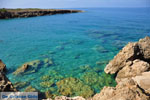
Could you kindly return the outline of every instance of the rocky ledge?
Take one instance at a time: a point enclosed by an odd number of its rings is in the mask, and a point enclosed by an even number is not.
[[[15,18],[27,17],[42,16],[47,15],[62,14],[69,13],[73,13],[84,12],[80,10],[65,10],[61,9],[63,10],[59,9],[0,9],[0,19],[4,19]]]
[[[54,99],[57,100],[150,100],[150,37],[145,37],[144,39],[140,39],[138,42],[132,43],[127,44],[114,58],[112,61],[111,60],[107,66],[106,65],[105,72],[108,74],[115,74],[116,76],[116,80],[117,84],[116,87],[107,87],[105,86],[101,91],[101,92],[88,99],[85,99],[79,96],[80,97],[71,97],[59,96]],[[16,91],[16,90],[11,83],[6,77],[6,76],[2,73],[6,71],[6,67],[5,64],[0,61],[0,72],[1,70],[0,83],[0,91]],[[53,100],[49,98],[45,100]],[[1,78],[1,77],[5,77],[3,78]]]

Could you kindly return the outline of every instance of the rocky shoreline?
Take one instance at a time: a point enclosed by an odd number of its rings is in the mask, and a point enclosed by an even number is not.
[[[80,10],[65,10],[61,9],[63,10],[59,9],[0,9],[0,19],[3,19],[16,18],[30,17],[41,16],[47,15],[62,14],[69,13],[73,13],[84,12]]]
[[[55,100],[150,100],[150,37],[146,37],[143,39],[141,39],[137,42],[133,43],[129,43],[115,56],[113,60],[111,60],[107,66],[106,66],[104,71],[108,74],[115,74],[116,76],[116,80],[117,84],[116,87],[111,87],[105,86],[101,91],[101,92],[96,94],[92,97],[88,99],[78,96],[79,97],[71,97],[61,96],[55,97]],[[4,73],[6,72],[6,65],[0,60],[0,85],[0,91],[17,91],[11,83],[6,77]],[[48,98],[49,93],[45,93],[45,96],[46,94]],[[53,99],[49,98],[45,100],[51,100]]]

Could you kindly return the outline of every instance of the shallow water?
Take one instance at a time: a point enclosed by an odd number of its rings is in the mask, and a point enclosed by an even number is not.
[[[119,51],[119,50],[129,42],[135,41],[146,36],[150,36],[150,8],[87,8],[85,9],[81,8],[80,10],[87,11],[83,13],[67,14],[48,16],[44,16],[28,18],[12,19],[0,20],[0,57],[7,66],[7,68],[9,71],[7,75],[13,83],[20,82],[29,82],[23,87],[19,88],[22,92],[26,87],[30,85],[33,87],[38,89],[43,92],[48,90],[53,87],[57,89],[51,90],[54,94],[61,95],[61,93],[58,93],[56,83],[61,80],[68,77],[72,77],[80,79],[84,83],[91,87],[94,93],[99,92],[102,87],[106,85],[114,86],[116,82],[109,82],[109,84],[105,84],[108,82],[105,82],[99,86],[95,83],[91,83],[92,80],[87,82],[84,80],[89,79],[97,79],[100,75],[105,81],[107,77],[101,76],[103,74],[103,70],[108,61],[112,59]],[[53,65],[46,67],[40,66],[36,72],[29,74],[20,76],[16,76],[12,74],[17,68],[26,62],[37,60],[43,60],[48,58],[53,60]],[[40,83],[43,82],[40,77],[45,75],[49,75],[54,83],[51,87],[41,87]],[[113,81],[113,77],[112,79],[107,79]],[[97,82],[100,80],[96,80]],[[59,78],[56,77],[59,76]]]

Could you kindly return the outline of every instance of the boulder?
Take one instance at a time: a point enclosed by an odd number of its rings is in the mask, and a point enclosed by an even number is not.
[[[146,93],[150,94],[150,70],[149,72],[145,72],[140,75],[136,76],[132,78],[138,85],[138,86],[144,90],[146,91],[144,92],[148,92]]]
[[[108,65],[106,66],[105,71],[106,73],[115,74],[116,73],[125,66],[128,61],[132,61],[136,59],[139,55],[139,53],[140,51],[137,43],[130,43],[124,47],[114,58],[114,59],[110,61]]]
[[[24,64],[20,67],[14,72],[12,73],[15,75],[27,74],[35,72],[36,69],[40,66],[42,62],[39,60],[33,60],[35,61],[28,62]]]
[[[115,87],[104,87],[101,91],[101,92],[95,95],[92,99],[93,100],[150,100],[150,97],[143,93],[144,92],[140,89],[138,87],[131,78],[130,80],[127,80],[123,82],[121,82]]]
[[[137,75],[141,74],[142,73],[150,70],[150,66],[149,63],[146,62],[138,59],[137,59],[132,62],[133,63],[128,64],[120,70],[117,74],[116,81],[119,82],[123,79],[126,78],[131,78],[136,76]]]
[[[140,39],[138,43],[140,49],[142,54],[143,54],[143,58],[146,60],[150,61],[150,37],[146,36],[148,37],[143,38],[145,39]]]

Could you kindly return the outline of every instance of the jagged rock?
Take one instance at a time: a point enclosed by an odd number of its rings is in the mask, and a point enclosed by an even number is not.
[[[132,62],[133,63],[128,64],[120,70],[117,74],[116,81],[119,82],[123,79],[126,78],[131,78],[136,76],[137,75],[141,74],[143,72],[150,70],[150,66],[149,63],[143,61],[138,59],[137,59]]]
[[[2,71],[1,73],[0,71],[0,92],[12,92],[17,91],[9,80]]]
[[[6,65],[3,63],[1,59],[0,60],[0,72],[6,72]]]
[[[124,67],[125,67],[125,65],[128,61],[132,61],[136,59],[142,59],[140,60],[150,61],[150,37],[145,37],[144,39],[140,39],[139,42],[134,43],[130,43],[127,45],[116,55],[112,61],[111,60],[107,66],[106,65],[105,72],[108,73],[113,74],[118,72],[118,71]]]
[[[121,82],[115,87],[104,87],[102,91],[100,93],[95,95],[92,99],[93,100],[150,100],[150,97],[143,93],[143,91],[139,88],[138,87],[134,82],[132,79],[130,80],[126,80],[125,82]]]
[[[138,85],[139,86],[143,89],[146,91],[144,92],[148,92],[146,93],[150,94],[150,70],[149,72],[145,72],[140,75],[137,76],[132,78]]]
[[[126,62],[135,60],[139,55],[140,49],[139,51],[138,44],[136,43],[130,43],[122,49],[114,58],[112,61],[111,60],[107,66],[106,65],[105,72],[108,73],[113,74],[117,72],[121,69],[126,65]]]
[[[146,60],[149,60],[150,62],[150,37],[146,36],[148,37],[143,38],[145,39],[140,39],[138,43],[140,50],[141,48],[141,53],[143,54],[143,58]]]
[[[40,60],[36,60],[34,61],[28,62],[24,64],[20,67],[14,72],[13,73],[14,75],[18,75],[25,74],[25,72],[28,73],[36,72],[35,71],[42,62]]]
[[[55,63],[51,60],[53,59],[45,58],[47,59],[40,60],[36,60],[24,63],[21,67],[18,67],[16,71],[12,73],[15,75],[19,75],[30,74],[36,72],[39,68],[43,66],[44,67],[48,67],[54,64]]]

